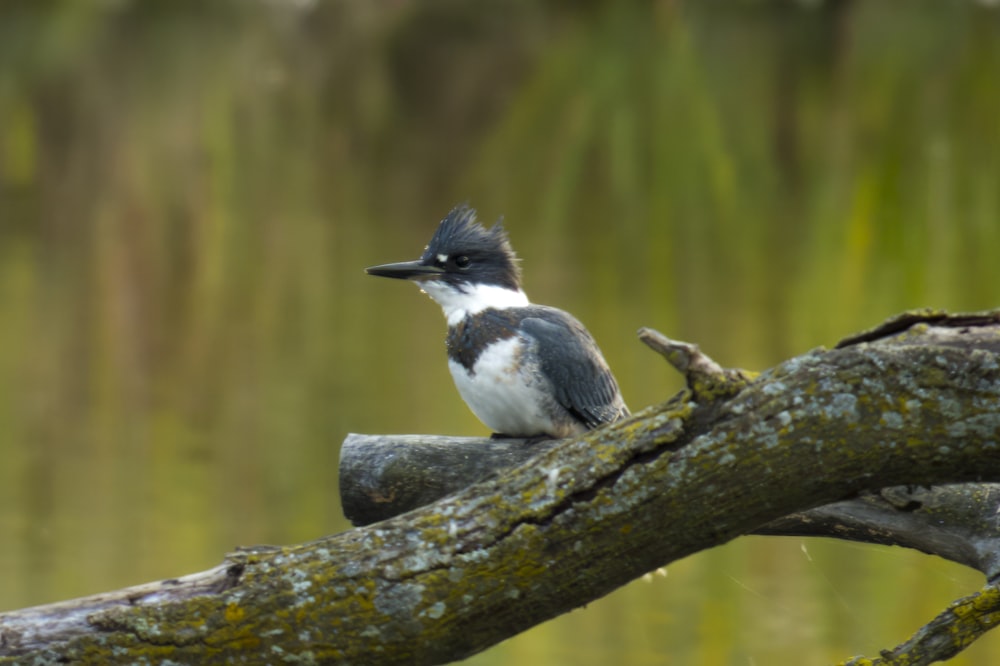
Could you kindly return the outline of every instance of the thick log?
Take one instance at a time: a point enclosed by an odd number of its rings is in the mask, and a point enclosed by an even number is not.
[[[969,483],[929,487],[905,485],[863,493],[858,497],[782,517],[753,531],[760,535],[827,537],[884,545],[908,547],[982,571],[988,578],[1000,577],[1000,531],[995,529],[996,516],[1000,514],[1000,484]],[[559,444],[555,439],[538,442],[481,438],[410,435],[369,435],[349,434],[342,445],[340,490],[345,514],[355,525],[365,525],[384,520],[434,502]]]
[[[356,526],[368,525],[431,503],[503,469],[515,466],[556,445],[558,440],[499,439],[424,435],[369,435],[349,434],[341,446],[339,470],[341,502],[345,516]]]
[[[110,600],[107,595],[65,604],[0,615],[0,661],[128,663],[169,659],[188,664],[208,661],[435,664],[463,658],[538,623],[597,598],[652,569],[758,529],[778,519],[890,486],[1000,481],[1000,326],[990,318],[954,327],[948,317],[929,323],[918,319],[904,328],[835,350],[815,350],[754,378],[742,373],[691,370],[690,391],[611,426],[562,443],[514,468],[504,470],[437,502],[389,520],[303,545],[238,552],[206,576],[217,586],[190,579],[139,588]],[[952,645],[965,646],[977,633],[956,625]],[[32,630],[18,620],[30,614]]]
[[[756,534],[775,536],[805,536],[839,538],[869,543],[909,547],[980,570],[989,578],[1000,577],[1000,533],[993,528],[1000,511],[1000,484],[971,483],[930,487],[900,486],[862,494],[858,497],[786,516],[754,530]],[[436,501],[557,445],[558,440],[532,441],[424,435],[349,435],[342,444],[340,489],[345,515],[356,525],[365,525],[384,520]]]

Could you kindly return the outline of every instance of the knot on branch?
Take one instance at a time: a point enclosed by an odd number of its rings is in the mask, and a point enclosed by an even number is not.
[[[672,366],[685,376],[687,385],[697,402],[709,402],[734,396],[755,379],[759,373],[738,369],[725,369],[703,352],[696,344],[673,340],[653,329],[645,327],[639,329],[638,336],[642,342],[665,358]]]

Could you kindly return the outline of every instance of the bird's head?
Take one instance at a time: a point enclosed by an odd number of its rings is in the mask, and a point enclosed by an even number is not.
[[[372,275],[410,280],[416,283],[443,307],[449,320],[489,308],[499,308],[526,305],[527,300],[520,286],[520,272],[517,258],[500,221],[488,228],[477,223],[475,210],[463,204],[453,209],[441,222],[419,260],[380,265],[367,268],[366,272]]]
[[[465,293],[474,285],[489,285],[511,290],[520,290],[520,272],[516,257],[500,220],[488,229],[476,222],[476,211],[464,204],[453,209],[441,222],[419,260],[375,266],[365,269],[371,275],[410,280],[420,283],[439,282]]]
[[[490,307],[501,308],[527,304],[527,299],[521,289],[521,270],[502,223],[498,222],[488,229],[476,221],[476,211],[463,204],[454,208],[441,222],[420,258],[415,261],[405,261],[366,268],[368,274],[414,281],[444,308],[449,320],[457,313],[466,314],[478,312]]]

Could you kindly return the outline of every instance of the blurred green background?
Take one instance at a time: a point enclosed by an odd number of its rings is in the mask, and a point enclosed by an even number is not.
[[[415,258],[451,205],[469,200],[487,222],[504,215],[533,300],[569,309],[587,324],[603,348],[633,409],[664,400],[681,386],[678,376],[635,339],[639,325],[698,343],[721,363],[758,370],[871,325],[906,308],[986,309],[1000,304],[1000,11],[972,0],[657,1],[453,0],[7,2],[0,10],[0,610],[42,603],[206,569],[237,545],[298,542],[347,529],[337,492],[338,445],[347,432],[486,434],[461,401],[446,370],[441,310],[409,285],[365,277],[365,265]],[[471,664],[819,664],[897,644],[954,598],[979,588],[979,574],[907,551],[815,540],[745,538],[670,566],[668,576],[637,583],[470,659]],[[1000,634],[979,641],[954,664],[1000,663]]]

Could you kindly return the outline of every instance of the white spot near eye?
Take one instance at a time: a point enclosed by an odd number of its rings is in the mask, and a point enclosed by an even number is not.
[[[437,257],[438,261],[442,263],[446,263],[448,258],[448,255],[444,254],[438,254]]]

